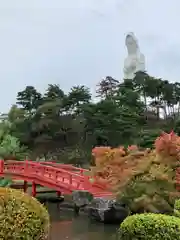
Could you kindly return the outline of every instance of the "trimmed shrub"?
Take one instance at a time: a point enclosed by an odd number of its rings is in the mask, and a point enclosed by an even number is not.
[[[156,240],[180,240],[180,219],[176,217],[160,214],[155,214],[151,213],[149,214],[138,214],[127,217],[122,223],[120,227],[120,229],[118,233],[118,236],[120,240],[135,240],[139,239]]]
[[[49,231],[49,215],[47,211],[41,203],[40,203],[34,198],[26,194],[21,191],[9,188],[0,188],[0,239],[9,240],[9,239],[14,240],[43,240],[47,239]]]
[[[176,200],[175,203],[174,208],[174,212],[175,216],[180,217],[180,199],[178,200]]]

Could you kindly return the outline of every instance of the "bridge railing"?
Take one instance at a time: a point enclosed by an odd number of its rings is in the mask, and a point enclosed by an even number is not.
[[[33,179],[38,179],[42,181],[46,181],[52,184],[57,185],[61,184],[62,185],[70,190],[73,190],[85,187],[86,188],[90,188],[92,184],[90,183],[89,178],[88,176],[84,176],[83,173],[81,174],[77,173],[73,171],[66,170],[60,167],[46,165],[39,162],[25,161],[9,161],[5,162],[2,160],[0,160],[0,175],[4,174],[19,175],[29,178]],[[79,169],[79,171],[84,172]]]
[[[86,173],[90,172],[88,171],[90,170],[81,168],[77,167],[73,166],[75,165],[69,164],[58,163],[50,161],[40,162],[35,162],[30,160],[26,160],[24,161],[28,161],[28,162],[37,164],[40,163],[41,165],[52,166],[58,168],[65,169],[63,170],[71,171],[75,172],[84,176],[84,175],[88,175]],[[20,161],[10,160],[9,160],[7,161],[8,165],[9,163],[13,164],[11,163],[16,163]]]
[[[41,162],[42,164],[47,165],[48,165],[64,169],[64,170],[77,172],[78,173],[84,175],[90,171],[88,169],[84,169],[76,167],[71,164],[66,164],[51,162],[47,161],[49,162]]]

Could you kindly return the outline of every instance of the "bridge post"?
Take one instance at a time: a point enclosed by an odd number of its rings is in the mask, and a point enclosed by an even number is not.
[[[24,172],[27,173],[28,169],[28,162],[29,161],[25,160]]]
[[[3,173],[4,171],[4,160],[0,160],[0,173]]]
[[[72,181],[72,175],[69,175],[69,184],[71,184],[71,186],[73,182]]]
[[[35,197],[36,195],[36,184],[33,180],[32,185],[32,196]]]
[[[28,187],[27,181],[24,181],[23,189],[25,193],[26,192]]]
[[[80,175],[83,176],[84,174],[83,173],[83,169],[80,169]]]
[[[57,197],[61,197],[61,192],[59,191],[57,191]]]

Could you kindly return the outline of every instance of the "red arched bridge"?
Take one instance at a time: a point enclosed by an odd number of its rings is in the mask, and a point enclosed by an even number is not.
[[[95,181],[91,181],[90,176],[88,176],[88,170],[75,167],[71,165],[59,164],[54,163],[50,162],[44,162],[22,161],[6,161],[0,160],[0,176],[7,177],[8,175],[11,179],[20,180],[24,180],[24,190],[27,191],[27,182],[32,182],[32,195],[36,197],[36,185],[39,184],[39,185],[53,189],[62,194],[71,194],[73,191],[78,190],[82,191],[83,190],[90,192],[94,197],[104,197],[106,198],[111,197],[114,195],[108,191],[106,186],[96,183]]]

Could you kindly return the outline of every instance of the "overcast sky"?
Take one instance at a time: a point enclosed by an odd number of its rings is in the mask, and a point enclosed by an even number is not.
[[[122,68],[124,59],[127,53],[124,42],[126,33],[130,31],[134,32],[139,41],[141,52],[145,54],[147,71],[152,75],[175,81],[180,81],[180,1],[178,0],[70,0],[0,0],[0,79],[1,83],[0,92],[0,112],[8,111],[8,109],[15,101],[17,92],[21,90],[27,85],[31,85],[36,86],[38,90],[44,91],[48,83],[54,83],[59,84],[67,92],[73,85],[84,84],[89,86],[93,92],[96,84],[103,77],[109,75],[121,80],[123,76]]]

